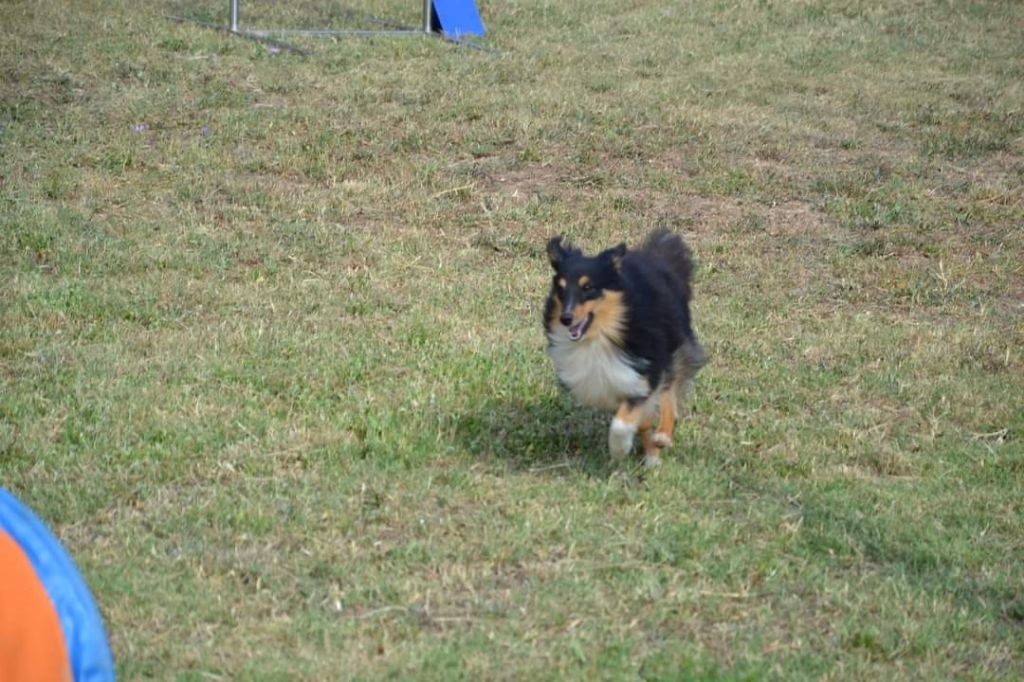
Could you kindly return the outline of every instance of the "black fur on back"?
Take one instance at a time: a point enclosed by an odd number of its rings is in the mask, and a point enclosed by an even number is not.
[[[655,387],[669,379],[674,371],[676,353],[686,344],[697,344],[692,327],[689,306],[691,295],[692,259],[688,248],[678,236],[660,228],[651,234],[640,249],[628,251],[623,259],[621,271],[628,324],[623,347],[629,355],[640,360],[651,386]]]

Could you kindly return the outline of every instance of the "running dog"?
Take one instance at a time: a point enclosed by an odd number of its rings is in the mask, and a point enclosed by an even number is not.
[[[645,468],[660,464],[660,450],[671,445],[680,402],[688,398],[697,371],[705,364],[705,354],[693,330],[689,308],[693,265],[692,253],[680,237],[662,228],[653,232],[640,249],[627,250],[625,243],[590,257],[556,237],[548,241],[547,254],[555,273],[544,309],[543,321],[548,340],[548,350],[559,382],[582,404],[615,413],[607,436],[611,457],[621,459],[631,451],[636,433],[640,433]]]

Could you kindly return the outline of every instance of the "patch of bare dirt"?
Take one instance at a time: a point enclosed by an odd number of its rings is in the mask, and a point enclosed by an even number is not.
[[[493,194],[505,200],[521,203],[562,194],[566,188],[563,169],[549,163],[537,163],[514,168],[492,169],[478,168],[474,174],[478,179],[478,185],[485,194]]]

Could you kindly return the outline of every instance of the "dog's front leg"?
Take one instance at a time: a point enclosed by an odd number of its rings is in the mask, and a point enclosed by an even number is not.
[[[643,403],[632,403],[628,401],[623,401],[611,423],[608,438],[609,452],[614,459],[622,459],[631,451],[640,420],[644,414]]]

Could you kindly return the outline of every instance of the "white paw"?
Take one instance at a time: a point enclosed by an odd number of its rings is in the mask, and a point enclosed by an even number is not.
[[[658,432],[654,434],[652,440],[653,444],[659,448],[664,448],[672,446],[672,441],[670,435],[662,432]]]
[[[642,463],[642,468],[647,469],[655,468],[661,465],[661,458],[656,454],[648,454],[643,457]]]
[[[629,453],[632,448],[636,427],[632,425],[615,418],[612,422],[609,432],[608,439],[609,451],[612,457],[616,459],[622,459]]]

